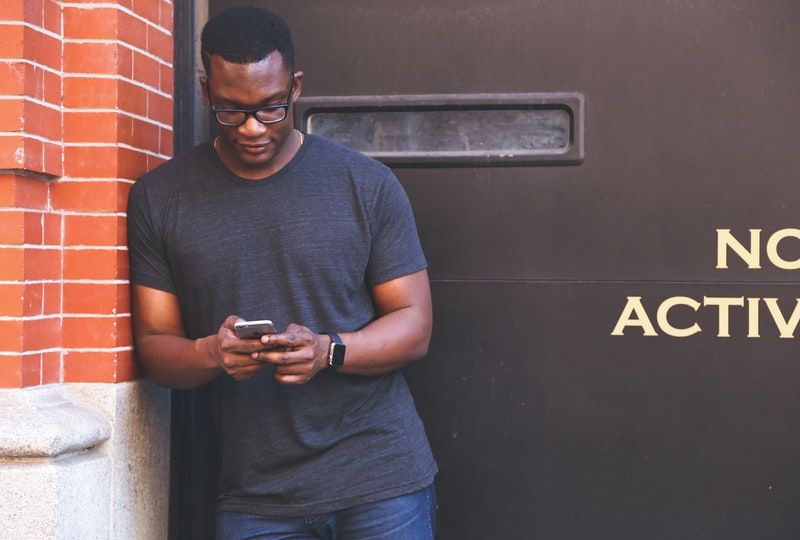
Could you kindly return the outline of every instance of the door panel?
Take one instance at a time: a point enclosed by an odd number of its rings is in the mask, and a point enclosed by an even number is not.
[[[375,0],[258,2],[286,17],[294,33],[297,67],[305,72],[303,95],[319,101],[354,96],[579,92],[585,99],[585,157],[579,165],[497,166],[407,165],[394,170],[410,195],[430,267],[436,322],[430,354],[406,371],[442,471],[437,478],[441,538],[794,538],[800,529],[793,511],[800,503],[799,381],[796,339],[780,337],[776,315],[763,299],[774,298],[785,327],[792,327],[799,272],[774,263],[800,259],[800,239],[789,233],[770,258],[766,243],[776,231],[797,228],[800,113],[800,4],[793,0],[759,1],[576,1]],[[717,229],[728,229],[745,245],[751,229],[761,229],[760,268],[751,268],[729,249],[727,269],[719,268]],[[610,335],[631,298],[637,297],[657,336],[645,336],[631,314],[623,335]],[[729,299],[728,337],[721,337],[720,299]],[[700,332],[684,338],[670,336],[663,326],[686,329],[697,323]],[[746,299],[757,298],[758,332]],[[234,2],[210,1],[211,14]],[[657,317],[666,299],[678,303]]]

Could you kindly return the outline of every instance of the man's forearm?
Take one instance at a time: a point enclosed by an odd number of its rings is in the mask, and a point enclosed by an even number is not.
[[[417,307],[407,307],[384,315],[357,332],[340,334],[347,347],[347,351],[343,367],[339,370],[341,373],[373,376],[381,375],[396,370],[413,361],[421,358],[427,353],[431,332],[431,320],[429,314]]]
[[[153,381],[160,385],[178,389],[189,389],[201,386],[209,382],[221,374],[222,370],[214,358],[212,350],[216,336],[210,336],[196,340],[191,340],[187,338],[168,334],[152,334],[136,339],[136,349],[138,357],[147,370],[148,374]]]

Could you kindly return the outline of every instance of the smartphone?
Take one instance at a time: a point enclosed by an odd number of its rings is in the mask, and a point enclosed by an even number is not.
[[[256,320],[254,321],[239,321],[234,324],[234,330],[237,336],[241,339],[257,339],[266,334],[273,334],[277,332],[271,320]]]

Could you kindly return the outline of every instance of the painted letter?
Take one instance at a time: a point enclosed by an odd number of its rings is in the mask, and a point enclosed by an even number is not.
[[[760,298],[753,298],[751,297],[747,299],[748,301],[748,338],[760,338],[759,329],[759,306]]]
[[[629,296],[625,307],[611,334],[611,335],[620,336],[624,335],[624,329],[629,326],[638,326],[642,328],[644,336],[658,336],[641,302],[641,297],[635,296]],[[636,315],[636,318],[631,318],[632,313]]]
[[[761,229],[750,229],[750,250],[746,248],[732,236],[729,229],[716,229],[717,233],[717,269],[727,269],[727,248],[730,247],[747,264],[749,269],[760,269],[760,235]]]
[[[797,299],[795,308],[789,320],[785,320],[779,308],[776,298],[763,298],[773,318],[780,333],[780,338],[793,338],[795,330],[800,320],[800,298]]]
[[[795,270],[800,269],[800,259],[793,261],[787,261],[780,257],[778,250],[778,245],[780,241],[789,236],[800,239],[800,230],[792,228],[787,228],[775,232],[768,240],[766,250],[768,257],[772,264],[781,269],[788,270]]]
[[[696,322],[691,326],[687,328],[677,328],[671,325],[668,319],[668,313],[671,308],[677,305],[684,305],[690,307],[696,312],[702,304],[691,298],[683,296],[675,296],[664,300],[659,307],[657,313],[657,322],[662,331],[668,335],[674,337],[688,337],[702,331],[700,327]]]
[[[707,306],[711,305],[719,307],[718,324],[718,337],[730,337],[729,330],[729,306],[744,306],[744,297],[704,297],[704,305]]]

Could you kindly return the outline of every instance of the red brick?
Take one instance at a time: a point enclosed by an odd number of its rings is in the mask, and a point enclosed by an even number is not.
[[[158,154],[160,149],[159,132],[161,128],[152,123],[137,119],[133,119],[132,124],[133,130],[132,132],[131,145],[137,148],[144,149]]]
[[[118,34],[119,40],[129,44],[141,50],[146,50],[147,46],[147,24],[140,19],[126,13],[120,11],[119,18],[119,27]]]
[[[0,356],[0,388],[20,388],[22,385],[22,355],[18,356]]]
[[[147,92],[148,110],[147,117],[164,124],[172,125],[173,104],[172,99],[152,92]]]
[[[133,57],[134,53],[129,47],[120,46],[119,50],[119,54],[118,75],[127,79],[133,79]]]
[[[22,281],[25,277],[25,257],[24,248],[0,248],[0,261],[3,261],[0,265],[0,280],[5,281]]]
[[[0,175],[0,206],[36,209],[45,209],[48,204],[48,194],[49,184],[41,179],[19,176],[21,175]],[[4,138],[0,138],[1,144]]]
[[[63,146],[59,144],[47,142],[43,144],[44,154],[44,167],[43,172],[46,174],[59,177],[63,174]]]
[[[173,68],[162,64],[160,66],[160,84],[159,88],[161,91],[174,96],[174,77]]]
[[[0,3],[0,20],[12,20],[19,21],[23,20],[23,0],[6,0]]]
[[[24,313],[24,308],[26,285],[22,283],[8,283],[6,284],[0,284],[0,316],[9,317],[21,317]]]
[[[43,0],[23,0],[24,10],[23,20],[36,26],[43,27],[43,18],[44,4]]]
[[[41,75],[43,90],[38,98],[61,107],[62,103],[62,79],[60,75],[44,70],[40,68],[36,68]]]
[[[119,58],[119,45],[115,43],[64,43],[64,71],[72,73],[109,74],[117,74],[117,70]]]
[[[17,245],[25,243],[25,212],[20,211],[0,212],[0,244],[10,244]]]
[[[37,280],[55,280],[61,278],[61,249],[25,249],[24,260],[25,279],[30,281]]]
[[[7,63],[0,63],[0,94],[5,95],[22,95],[26,93],[25,88],[25,79],[27,70],[31,67],[20,62],[9,62]],[[4,107],[9,103],[5,102]]]
[[[148,158],[147,154],[135,151],[125,148],[119,148],[119,166],[118,177],[126,179],[134,180],[143,174],[148,171]]]
[[[43,242],[43,220],[41,212],[24,212],[24,243],[29,244],[41,245]]]
[[[18,169],[22,168],[25,162],[25,141],[21,134],[18,136],[6,136],[0,137],[0,169]]]
[[[81,8],[64,7],[63,13],[64,37],[71,39],[99,39],[116,40],[118,36],[118,10],[111,8],[79,9]]]
[[[97,216],[65,215],[65,244],[73,246],[81,245],[86,246],[114,246],[119,245],[120,229],[124,229],[125,225],[124,218],[117,216]]]
[[[126,207],[126,201],[120,202],[120,182],[112,179],[107,182],[83,182],[77,181],[55,182],[52,187],[52,204],[54,209],[62,210],[88,212],[117,212],[124,211]]]
[[[26,65],[25,78],[25,88],[24,93],[26,96],[41,100],[43,100],[45,96],[45,74],[60,78],[59,76],[38,66],[30,65]]]
[[[62,233],[62,214],[45,213],[44,216],[44,245],[60,246],[62,241],[61,239]]]
[[[118,81],[115,79],[111,79],[88,77],[66,77],[64,80],[64,106],[70,108],[76,109],[87,108],[98,108],[113,109],[117,107],[118,87]]]
[[[43,283],[44,298],[43,299],[43,315],[53,315],[62,313],[61,298],[62,283],[59,280],[58,282]]]
[[[62,115],[61,111],[29,101],[24,102],[24,128],[26,133],[33,134],[55,141],[60,141],[62,137]]]
[[[116,382],[125,382],[137,380],[145,377],[145,373],[143,368],[136,359],[134,355],[132,353],[123,355],[118,358],[117,367]]]
[[[149,97],[148,92],[146,89],[124,81],[118,81],[118,108],[128,112],[143,116],[147,116]]]
[[[119,114],[114,112],[94,112],[66,111],[64,115],[64,141],[72,143],[80,142],[99,143],[116,143],[118,139],[118,120]]]
[[[173,51],[173,41],[172,36],[161,31],[152,26],[148,26],[147,31],[147,51],[168,63],[172,63]]]
[[[24,296],[24,302],[23,306],[24,310],[22,315],[30,317],[31,316],[43,315],[44,283],[31,283],[25,285]]]
[[[21,25],[5,25],[0,33],[0,58],[13,59],[21,59],[26,58],[24,51],[25,27]]]
[[[62,330],[62,346],[67,349],[74,348],[111,348],[130,345],[131,340],[130,321],[128,316],[116,317],[76,317],[64,316]]]
[[[45,0],[44,5],[44,25],[46,29],[60,35],[62,34],[62,9],[57,0]]]
[[[33,354],[27,354],[22,357],[22,387],[26,387],[37,386],[41,384],[41,353],[37,353]]]
[[[61,352],[58,351],[42,353],[41,380],[41,384],[52,384],[61,382],[62,377]]]
[[[58,71],[62,70],[62,44],[61,40],[33,29],[29,27],[25,27],[24,34],[25,46],[24,44],[25,58],[46,66]],[[65,50],[64,59],[68,58]]]
[[[120,182],[118,185],[118,204],[121,212],[127,210],[127,206],[128,198],[131,188],[133,184]],[[125,242],[122,242],[121,245],[125,245]]]
[[[133,145],[133,124],[134,118],[126,114],[119,114],[117,121],[117,141],[124,144]]]
[[[160,21],[160,26],[165,29],[172,33],[173,29],[173,4],[165,0],[161,0]]]
[[[133,12],[145,18],[149,21],[155,24],[159,24],[160,14],[160,6],[157,0],[133,0]]]
[[[24,170],[32,172],[39,173],[43,172],[44,158],[43,142],[26,136],[24,143]]]
[[[128,279],[128,258],[127,251],[108,249],[104,250],[92,249],[66,249],[64,253],[64,278],[70,280],[83,280],[88,279],[107,280]]]
[[[130,312],[129,288],[127,284],[65,283],[64,288],[64,312],[71,314],[79,313],[96,314],[122,314]]]
[[[158,90],[160,84],[160,64],[155,60],[138,52],[133,52],[133,79]]]
[[[23,320],[17,319],[15,320],[0,320],[0,351],[11,352],[21,352],[23,349]]]
[[[161,128],[160,133],[160,146],[159,153],[166,156],[172,156],[173,152],[174,135],[172,130]]]
[[[122,351],[96,352],[83,352],[67,351],[64,356],[63,365],[63,376],[64,382],[99,382],[112,383],[133,380],[143,377],[143,372],[135,361],[131,350]]]
[[[88,178],[116,178],[118,171],[118,148],[111,146],[74,147],[70,146],[65,148],[64,155],[64,174],[69,177]]]
[[[50,318],[36,319],[25,320],[23,326],[24,335],[23,342],[24,351],[29,351],[59,348],[61,340],[61,319],[57,317]]]
[[[0,131],[7,132],[18,132],[23,130],[25,101],[21,97],[18,99],[8,100],[4,100],[0,109]]]

